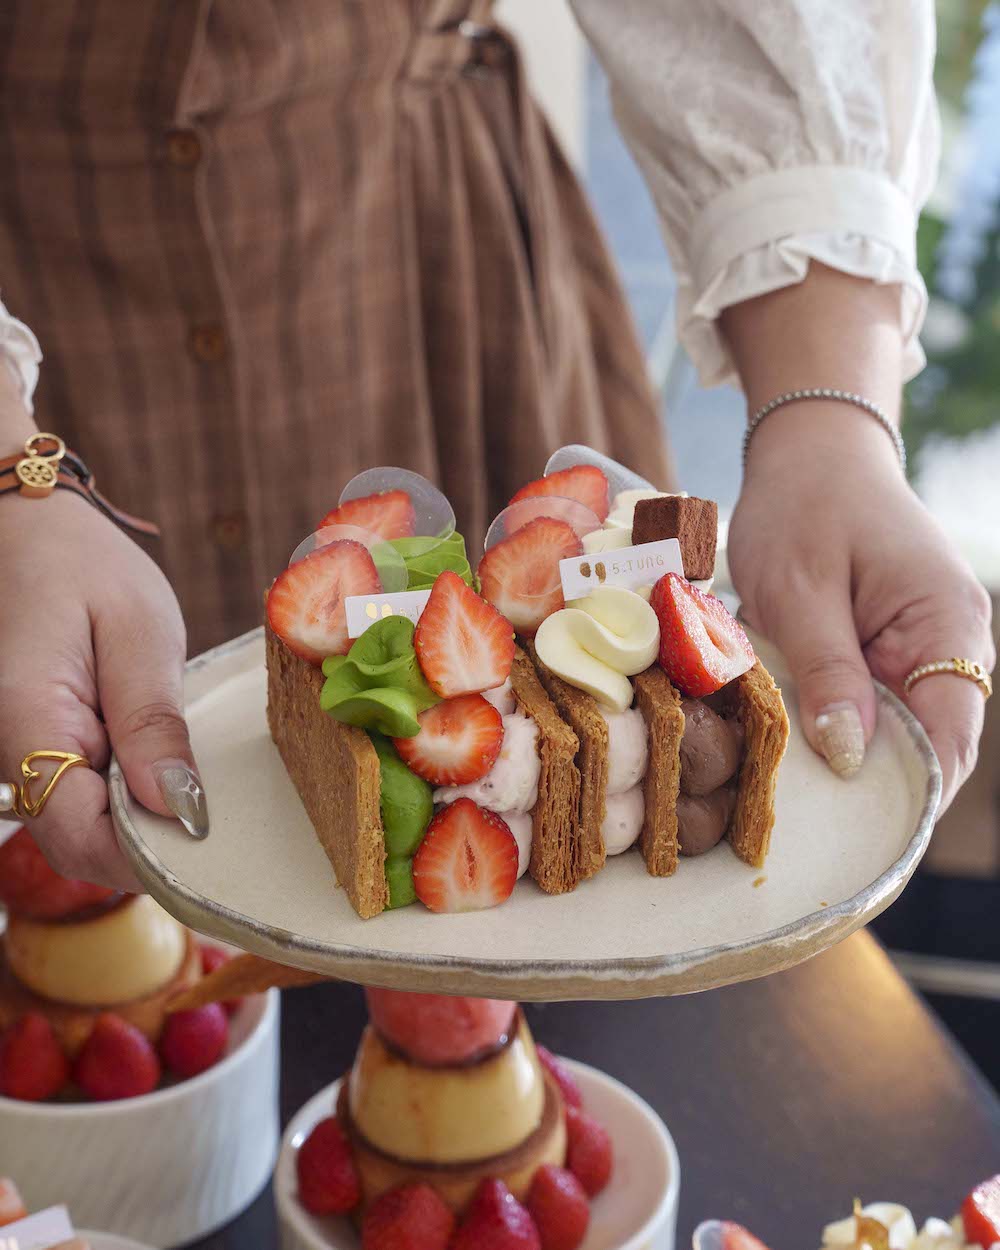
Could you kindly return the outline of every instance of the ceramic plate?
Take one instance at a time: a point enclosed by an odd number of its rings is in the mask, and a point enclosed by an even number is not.
[[[566,1059],[580,1086],[586,1108],[607,1130],[612,1140],[615,1169],[607,1189],[592,1202],[589,1230],[579,1250],[673,1250],[680,1182],[680,1166],[676,1147],[664,1123],[644,1100],[622,1083],[592,1067]],[[296,1196],[295,1153],[312,1128],[335,1108],[339,1081],[316,1094],[300,1109],[285,1131],[274,1178],[275,1199],[281,1226],[283,1250],[360,1250],[360,1237],[348,1218],[314,1218],[302,1208]]]
[[[83,1231],[77,1234],[89,1242],[93,1250],[152,1250],[152,1248],[143,1243],[109,1234]]]
[[[368,920],[358,918],[336,880],[267,731],[263,636],[257,630],[191,662],[187,679],[188,719],[210,806],[211,834],[202,842],[191,839],[178,823],[149,814],[130,796],[116,762],[110,776],[112,808],[120,843],[149,892],[190,927],[269,957],[350,981],[388,987],[534,1000],[630,998],[695,991],[778,971],[810,957],[861,927],[891,903],[911,876],[929,841],[940,790],[940,771],[921,727],[895,697],[881,690],[879,726],[863,769],[847,783],[836,778],[808,747],[797,722],[796,693],[779,656],[762,644],[759,655],[782,686],[792,725],[790,745],[779,775],[776,826],[766,867],[759,872],[739,862],[725,842],[703,857],[682,861],[674,878],[650,878],[638,853],[625,853],[570,895],[551,897],[523,878],[508,901],[493,910],[437,916],[418,904]]]

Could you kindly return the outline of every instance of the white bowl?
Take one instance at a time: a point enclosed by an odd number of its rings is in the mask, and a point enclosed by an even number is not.
[[[0,1174],[13,1177],[30,1211],[64,1202],[77,1225],[102,1228],[120,1236],[166,1248],[203,1237],[231,1220],[251,1203],[269,1179],[278,1143],[278,1059],[280,1000],[277,990],[249,999],[231,1018],[229,1051],[219,1063],[200,1075],[138,1098],[102,1103],[27,1103],[0,1097]]]
[[[81,1230],[76,1234],[89,1242],[92,1250],[153,1250],[148,1244],[140,1243],[128,1238],[124,1238],[111,1234]]]
[[[675,1144],[662,1120],[645,1101],[619,1081],[587,1065],[566,1060],[581,1086],[585,1107],[610,1132],[616,1165],[608,1188],[592,1202],[590,1228],[579,1250],[674,1250],[681,1169]],[[310,1216],[298,1201],[295,1158],[298,1147],[318,1121],[333,1113],[340,1081],[319,1092],[301,1108],[285,1130],[274,1178],[274,1189],[281,1235],[281,1250],[360,1250],[360,1239],[350,1219]]]

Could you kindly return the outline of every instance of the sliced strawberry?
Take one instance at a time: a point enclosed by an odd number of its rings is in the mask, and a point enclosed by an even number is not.
[[[609,484],[605,475],[597,466],[580,465],[557,471],[522,487],[511,499],[512,504],[523,499],[553,496],[573,499],[588,507],[602,523],[609,513]]]
[[[583,554],[582,544],[570,524],[554,518],[542,517],[531,521],[489,549],[482,558],[478,570],[482,595],[499,610],[519,634],[532,636],[544,619],[565,605],[559,575],[559,560]]]
[[[393,739],[401,759],[414,773],[434,785],[461,785],[480,779],[492,768],[503,743],[503,722],[499,711],[479,694],[467,694],[444,700],[418,716],[419,732],[414,737]]]
[[[429,599],[420,616],[414,635],[414,645],[421,669],[432,689],[444,698],[491,689],[503,685],[510,673],[514,651],[513,631],[510,623],[472,589],[454,571],[445,571],[436,578]]]
[[[970,1244],[980,1246],[987,1250],[1000,1240],[1000,1174],[984,1181],[971,1191],[962,1204],[961,1213],[966,1239]]]
[[[348,653],[351,643],[347,629],[345,602],[347,596],[381,593],[382,587],[372,556],[363,545],[351,540],[337,540],[315,551],[282,572],[272,585],[267,600],[267,616],[271,628],[294,653],[318,666],[328,656]]]
[[[319,524],[318,529],[334,525],[350,525],[358,527],[388,540],[413,536],[416,528],[416,515],[410,495],[404,490],[396,489],[346,501],[328,513]]]
[[[463,797],[444,807],[432,820],[414,859],[413,874],[417,896],[431,910],[437,912],[465,912],[493,907],[509,897],[517,880],[518,848],[510,829],[500,816],[475,804],[471,799]]]
[[[673,684],[686,696],[699,697],[712,693],[750,669],[756,660],[752,646],[743,629],[718,598],[697,589],[676,573],[668,573],[654,585],[650,602],[659,620],[661,637],[658,661]]]

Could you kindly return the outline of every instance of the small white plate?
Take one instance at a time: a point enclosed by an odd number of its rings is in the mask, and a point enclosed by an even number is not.
[[[566,1059],[580,1086],[586,1110],[605,1127],[612,1139],[615,1167],[608,1188],[592,1202],[589,1232],[579,1250],[674,1250],[681,1169],[675,1144],[662,1120],[645,1101],[622,1083],[592,1067]],[[312,1216],[298,1203],[294,1153],[317,1122],[333,1113],[340,1081],[323,1089],[301,1108],[286,1128],[274,1176],[274,1191],[281,1230],[281,1250],[360,1250],[360,1239],[350,1219]]]
[[[190,663],[187,682],[188,715],[194,747],[208,795],[212,831],[204,842],[191,839],[178,823],[152,815],[131,798],[116,761],[110,775],[112,810],[120,843],[146,888],[164,907],[195,929],[271,958],[354,982],[400,989],[533,1000],[631,998],[696,991],[779,971],[816,954],[866,924],[895,899],[912,874],[929,841],[940,792],[940,771],[923,729],[898,699],[881,689],[879,725],[862,771],[848,782],[838,779],[808,747],[798,722],[796,691],[777,652],[758,643],[759,655],[782,687],[793,731],[777,787],[777,817],[769,859],[760,873],[741,863],[725,843],[702,857],[683,861],[672,879],[651,878],[637,853],[625,853],[572,893],[552,898],[524,878],[508,901],[492,910],[456,915],[435,915],[418,904],[361,921],[340,889],[268,732],[262,632],[257,630]]]

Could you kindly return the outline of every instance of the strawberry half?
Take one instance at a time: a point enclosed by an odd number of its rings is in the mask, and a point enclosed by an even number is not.
[[[980,1183],[967,1197],[962,1204],[961,1211],[966,1240],[971,1244],[987,1248],[1000,1241],[1000,1174]]]
[[[479,693],[448,698],[417,716],[420,731],[415,737],[394,739],[394,744],[401,758],[414,773],[434,785],[460,785],[480,779],[491,769],[501,749],[504,734],[502,718],[498,710]]]
[[[718,598],[697,589],[677,573],[668,573],[655,584],[650,601],[660,623],[659,663],[675,687],[688,697],[699,697],[712,693],[749,670],[757,660],[752,646],[743,629]]]
[[[579,465],[563,470],[557,471],[522,487],[512,498],[510,502],[515,503],[525,499],[552,496],[574,499],[589,508],[597,517],[600,522],[604,521],[609,511],[609,484],[605,475],[597,466]]]
[[[414,884],[418,898],[432,911],[454,913],[490,908],[506,900],[512,892],[517,879],[518,847],[510,829],[500,816],[475,804],[471,799],[463,797],[448,805],[435,815],[414,858],[413,870]]]
[[[372,556],[362,544],[351,540],[338,540],[317,550],[284,570],[273,583],[267,598],[267,617],[271,628],[294,653],[316,665],[331,655],[346,654],[350,647],[344,602],[347,596],[381,593],[382,587]]]
[[[334,525],[350,525],[358,527],[388,540],[413,536],[416,528],[416,515],[410,495],[405,490],[397,489],[346,501],[328,513],[316,528],[320,529]]]
[[[421,670],[434,691],[444,698],[496,688],[503,685],[510,673],[514,652],[513,630],[510,623],[494,608],[469,587],[457,573],[446,570],[437,577],[414,632],[414,645]]]
[[[529,522],[488,550],[479,564],[478,573],[482,595],[510,621],[517,633],[529,636],[534,634],[544,619],[565,605],[559,574],[559,560],[583,554],[582,543],[570,524],[554,518],[541,517]]]

